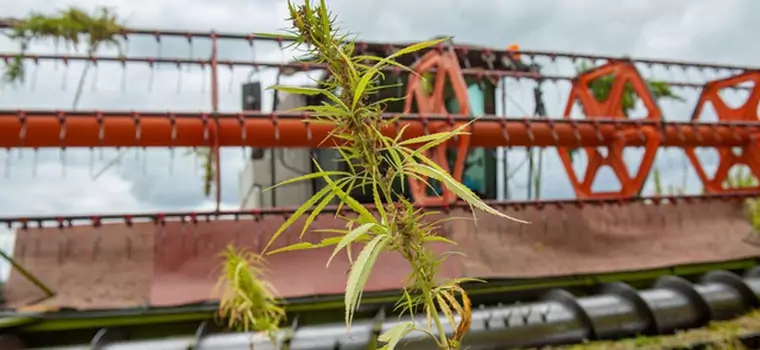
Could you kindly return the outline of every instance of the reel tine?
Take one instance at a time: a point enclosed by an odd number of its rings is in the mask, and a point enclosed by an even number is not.
[[[63,61],[64,66],[62,78],[62,82],[61,89],[62,91],[66,91],[68,83],[69,69],[69,64],[68,60],[64,58]]]
[[[198,243],[199,239],[198,230],[198,221],[197,216],[195,213],[191,214],[191,220],[193,227],[192,226],[193,234],[193,254],[196,255],[198,254]]]
[[[95,92],[97,89],[99,73],[99,66],[96,59],[92,59],[89,61],[92,66],[93,70],[93,76],[91,82],[91,92]]]
[[[147,167],[148,161],[147,163],[148,154],[148,150],[145,148],[143,148],[142,165],[141,163],[142,174],[143,176],[147,176]]]
[[[239,246],[240,242],[240,235],[243,229],[242,224],[241,225],[239,214],[235,213],[237,214],[234,214],[234,219],[235,227],[234,232],[233,243],[235,246]]]
[[[128,233],[126,236],[126,250],[127,260],[131,260],[133,247],[133,243],[132,239],[136,234],[134,226],[131,217],[127,216],[124,219],[124,225],[126,225],[128,229]]]
[[[194,58],[194,48],[193,37],[191,36],[187,36],[188,48],[188,56],[190,60],[193,60]],[[190,72],[192,68],[192,65],[187,65],[187,72]]]
[[[166,249],[167,233],[166,220],[164,214],[158,214],[154,219],[154,224],[158,227],[160,238],[160,242],[157,247],[160,251],[159,253],[162,258]]]
[[[155,70],[155,64],[152,62],[150,62],[149,65],[150,73],[148,81],[148,91],[149,93],[153,91],[154,80]]]
[[[96,233],[95,237],[93,241],[92,254],[92,261],[94,262],[96,261],[99,254],[101,242],[101,230],[97,227],[95,227],[95,231]]]
[[[177,74],[177,78],[176,93],[179,94],[181,93],[182,81],[182,65],[179,63],[176,64]]]
[[[39,59],[35,58],[33,59],[34,67],[32,75],[32,79],[30,79],[29,90],[33,92],[36,90],[36,84],[38,79],[38,75],[40,68]]]
[[[255,251],[258,253],[262,253],[264,248],[265,248],[267,243],[264,230],[262,220],[263,222],[263,217],[259,212],[254,215],[254,228],[252,231],[254,232],[256,239],[255,241],[256,243]]]
[[[11,164],[12,151],[10,148],[6,149],[6,153],[4,169],[4,176],[6,179],[10,179],[11,175],[11,170],[10,172]]]
[[[205,62],[201,62],[201,95],[205,95],[206,93],[206,88],[207,82],[206,84],[207,79],[206,64]]]
[[[26,254],[28,239],[24,239],[19,243],[21,243],[19,247],[19,258],[23,260],[26,255]],[[12,231],[18,233],[18,230],[14,230]]]
[[[126,92],[126,88],[127,72],[127,67],[126,62],[122,62],[122,74],[121,87],[121,91],[122,93]]]
[[[57,243],[58,243],[58,264],[61,265],[63,264],[65,258],[69,257],[68,256],[69,241],[66,233],[64,229],[64,224],[62,220],[58,218],[58,225],[59,231]]]
[[[132,237],[135,233],[133,229],[129,231],[127,235],[125,235],[125,256],[127,261],[130,261],[132,256],[133,243],[133,239]]]
[[[186,247],[187,236],[189,235],[188,230],[187,222],[185,216],[181,216],[183,217],[180,217],[180,231],[181,235],[180,237],[181,241],[180,245],[181,247],[181,251],[184,252]]]

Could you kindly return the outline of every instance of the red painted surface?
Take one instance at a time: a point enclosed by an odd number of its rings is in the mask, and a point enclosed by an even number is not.
[[[443,233],[459,243],[456,249],[464,253],[466,258],[451,258],[443,273],[451,277],[531,278],[645,269],[695,263],[715,262],[760,256],[760,248],[747,242],[751,229],[745,219],[741,201],[712,201],[677,204],[645,205],[640,203],[600,206],[531,208],[507,213],[532,223],[522,224],[479,213],[477,227],[470,221],[459,221],[445,227]],[[84,226],[62,229],[31,229],[19,232],[14,253],[18,260],[59,293],[45,304],[82,309],[91,309],[179,305],[214,299],[212,293],[216,278],[214,270],[219,264],[218,254],[229,242],[259,250],[284,219],[273,215],[256,222],[252,220],[203,222],[196,224],[167,223],[164,229],[153,224],[105,225],[98,229]],[[328,269],[324,267],[330,250],[317,250],[276,254],[269,257],[269,279],[283,297],[343,294],[348,264],[346,255],[339,255]],[[399,288],[407,270],[405,261],[388,254],[378,262],[367,289],[373,291]],[[4,293],[10,306],[18,307],[43,295],[16,273],[12,273]],[[274,248],[297,241],[299,231],[292,231],[283,235]],[[314,228],[334,226],[331,215],[323,215],[314,224]],[[306,237],[313,243],[325,237],[307,233]],[[457,210],[448,215],[467,216],[467,212]]]

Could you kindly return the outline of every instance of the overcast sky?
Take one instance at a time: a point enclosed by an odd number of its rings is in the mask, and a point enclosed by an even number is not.
[[[503,48],[516,42],[524,49],[572,51],[590,53],[752,65],[756,63],[760,48],[752,35],[760,29],[756,19],[760,2],[751,0],[687,0],[674,1],[635,0],[605,1],[601,0],[547,1],[388,0],[384,1],[327,0],[344,29],[360,34],[361,39],[384,41],[405,41],[426,39],[441,35],[455,35],[455,41]],[[0,151],[0,216],[149,211],[212,208],[212,202],[202,196],[199,166],[180,149],[172,159],[167,149],[146,152],[130,150],[119,164],[93,180],[93,175],[115,156],[116,151],[67,150],[63,155],[57,150],[12,152]],[[285,0],[233,0],[217,1],[195,0],[77,0],[0,0],[1,17],[23,17],[31,11],[49,12],[75,5],[90,10],[101,4],[112,7],[129,27],[235,32],[273,32],[285,27],[286,4]],[[79,108],[207,111],[209,106],[208,70],[166,67],[151,70],[145,65],[129,65],[125,71],[120,65],[102,64],[90,72]],[[3,87],[0,91],[0,108],[70,108],[82,65],[44,63],[37,67],[28,64],[29,81],[22,87]],[[159,46],[152,37],[129,41],[127,55],[207,58],[209,42],[198,40],[190,47],[184,39],[165,39]],[[245,42],[221,43],[222,59],[281,61],[290,58],[271,44],[255,45],[253,51]],[[224,151],[223,170],[223,199],[226,208],[238,207],[238,175],[244,166],[242,149]],[[221,110],[237,112],[240,108],[240,85],[248,79],[250,69],[221,70]],[[547,151],[544,197],[571,197],[572,191],[554,151]],[[509,115],[531,114],[533,82],[509,82]],[[726,76],[727,72],[669,71],[657,68],[641,70],[646,77],[699,82],[718,76]],[[678,90],[687,103],[663,102],[662,107],[668,120],[687,120],[697,97],[695,90]],[[678,186],[682,182],[681,157],[678,151],[665,151],[658,157],[658,166],[664,170],[666,181]],[[545,86],[544,92],[550,115],[561,115],[570,83]],[[544,65],[547,73],[572,74],[570,62]],[[0,51],[6,53],[17,49],[15,44],[0,37]],[[56,52],[51,44],[42,42],[31,48],[35,52]],[[270,71],[253,76],[271,85],[274,74]],[[697,189],[694,173],[689,171],[689,188]],[[599,179],[605,186],[614,181],[608,173]],[[524,157],[517,151],[510,156],[516,164]],[[516,175],[517,183],[525,180],[524,172]],[[518,198],[525,189],[513,188]],[[714,157],[706,162],[714,167]]]

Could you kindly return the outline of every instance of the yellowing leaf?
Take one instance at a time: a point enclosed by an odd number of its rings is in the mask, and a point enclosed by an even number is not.
[[[330,237],[323,240],[316,244],[313,244],[309,242],[301,242],[293,244],[277,249],[270,251],[269,254],[273,254],[290,251],[296,251],[312,249],[326,247],[339,243],[342,237]]]
[[[293,94],[306,95],[314,96],[315,95],[319,95],[327,92],[327,90],[307,87],[290,86],[280,85],[273,85],[267,89],[277,90]]]
[[[469,204],[487,213],[505,218],[522,223],[528,223],[527,221],[521,220],[507,215],[491,207],[485,203],[466,186],[453,179],[453,177],[440,169],[436,169],[428,165],[418,163],[413,166],[413,170],[421,174],[437,180],[441,182],[448,189],[455,193],[457,196]]]
[[[426,143],[434,141],[439,144],[443,141],[447,140],[458,134],[467,134],[464,132],[457,132],[457,130],[461,130],[463,128],[461,127],[451,131],[440,132],[412,138],[404,140],[397,144],[401,146],[412,145],[420,143]]]
[[[374,67],[379,69],[382,65],[387,64],[397,57],[407,54],[413,53],[419,51],[428,47],[434,46],[445,41],[449,41],[452,37],[447,37],[424,42],[416,43],[403,48],[395,53],[380,60]]]
[[[378,70],[374,68],[370,68],[370,69],[366,71],[359,81],[353,93],[352,110],[355,109],[358,102],[365,94],[365,90],[375,76],[378,72]]]
[[[354,242],[358,239],[367,234],[372,227],[376,225],[375,223],[368,223],[360,226],[354,229],[344,236],[342,238],[335,248],[333,252],[328,260],[327,265],[328,266],[337,253],[348,245]]]
[[[354,313],[360,304],[364,288],[378,257],[388,243],[389,239],[388,235],[378,235],[363,248],[356,260],[350,269],[345,296],[345,316],[347,328],[350,328]]]
[[[322,198],[327,195],[333,189],[330,187],[325,187],[319,191],[315,194],[294,212],[278,229],[273,235],[268,243],[262,252],[266,252],[271,245],[281,234],[301,217],[304,213],[310,209]],[[339,188],[339,185],[333,184],[334,188]],[[304,226],[303,231],[309,227],[305,225]],[[322,178],[330,178],[326,176]],[[345,178],[340,180],[345,180]]]
[[[428,150],[444,143],[455,136],[469,134],[463,130],[471,124],[475,119],[465,124],[461,125],[453,130],[446,132],[423,136],[422,136],[415,139],[422,139],[429,138],[427,143],[417,148],[412,154],[412,156],[419,156],[423,154]],[[430,136],[434,135],[440,135],[434,138]],[[417,141],[412,143],[418,143]]]
[[[400,340],[410,333],[416,329],[414,322],[402,322],[392,327],[378,337],[379,341],[386,343],[383,347],[379,348],[382,350],[393,350]]]
[[[349,195],[333,182],[330,178],[326,176],[322,178],[327,182],[328,186],[324,188],[330,188],[340,200],[341,199],[342,203],[347,205],[358,214],[366,222],[373,222],[377,223],[374,217],[364,206]],[[314,163],[320,172],[323,171],[318,163],[315,161]]]
[[[326,176],[351,176],[352,174],[346,172],[340,171],[322,171],[320,172],[316,172],[307,174],[289,179],[283,181],[272,186],[265,188],[264,191],[267,191],[281,186],[312,179],[319,178]]]
[[[432,235],[427,235],[429,236],[425,236],[424,241],[427,242],[441,242],[450,244],[454,245],[457,245],[457,243],[444,237],[440,236]]]
[[[307,218],[305,223],[299,236],[299,238],[303,238],[304,235],[311,224],[326,206],[329,205],[335,196],[335,193],[327,193],[321,200],[314,208],[311,213]]]

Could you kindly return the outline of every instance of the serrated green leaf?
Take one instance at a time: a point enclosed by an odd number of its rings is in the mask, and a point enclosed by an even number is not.
[[[341,250],[347,246],[354,242],[361,237],[366,235],[368,231],[374,227],[377,224],[373,223],[368,223],[360,226],[352,230],[344,236],[336,246],[333,252],[329,258],[326,265],[328,267],[332,260],[337,254]]]
[[[276,33],[253,33],[252,35],[255,37],[263,38],[280,39],[290,41],[294,40],[298,40],[300,37],[296,35],[291,35]]]
[[[325,187],[316,193],[308,200],[295,211],[278,229],[272,236],[262,252],[266,252],[273,242],[287,229],[294,223],[307,211],[315,205],[319,200],[330,192],[332,188]]]
[[[398,145],[403,146],[412,145],[422,143],[426,143],[435,142],[434,146],[435,145],[442,143],[451,138],[457,135],[468,134],[465,132],[456,132],[464,128],[460,126],[460,127],[455,130],[435,133],[408,139],[398,142]]]
[[[406,124],[402,126],[397,133],[396,137],[394,138],[394,142],[398,143],[398,142],[403,136],[404,131],[405,133],[406,128],[410,126],[412,124]]]
[[[301,106],[286,110],[289,112],[308,112],[314,116],[326,118],[335,117],[333,116],[342,117],[348,114],[345,110],[335,106],[327,104],[321,105],[315,105]],[[335,123],[330,120],[322,120],[315,118],[309,118],[308,122],[316,124]],[[303,122],[307,122],[306,120]]]
[[[336,195],[343,203],[347,205],[358,214],[367,223],[371,222],[378,223],[374,217],[364,206],[349,195],[340,188],[328,177],[322,177],[327,182],[328,186],[324,188],[331,188]],[[317,161],[313,162],[320,172],[323,171]]]
[[[460,135],[469,134],[463,130],[477,119],[473,119],[473,120],[454,129],[448,132],[438,133],[439,134],[449,134],[445,137],[441,136],[430,140],[425,144],[417,148],[412,154],[412,156],[416,156],[424,154],[428,150],[444,143],[455,136]],[[421,138],[425,138],[426,136],[422,136]],[[433,135],[428,135],[429,136]]]
[[[305,250],[326,247],[334,245],[339,243],[342,238],[341,235],[337,237],[332,237],[324,239],[318,243],[314,244],[309,242],[301,242],[293,244],[280,248],[270,251],[269,254],[275,254],[283,252]]]
[[[323,197],[318,204],[314,208],[307,219],[305,223],[299,238],[302,238],[310,225],[327,205],[329,205],[331,201],[335,198],[335,193],[329,193]]]
[[[387,215],[382,201],[380,197],[380,190],[378,187],[377,181],[372,181],[373,200],[375,205],[378,212],[380,216],[382,225],[386,225],[388,221]]]
[[[374,68],[371,68],[365,72],[357,84],[353,93],[352,110],[356,108],[358,101],[364,96],[365,90],[375,76],[378,71]]]
[[[429,41],[421,42],[413,44],[403,48],[395,53],[380,60],[375,66],[375,68],[379,68],[386,64],[389,64],[394,58],[419,51],[428,47],[434,46],[445,41],[449,41],[452,37],[447,37]]]
[[[340,55],[344,62],[345,66],[347,69],[349,73],[349,77],[351,82],[355,82],[357,80],[358,74],[355,64],[346,54],[343,50],[339,49],[336,49],[338,50],[334,50]]]
[[[400,340],[410,333],[416,329],[414,322],[402,322],[392,327],[378,337],[379,341],[386,343],[383,347],[379,348],[382,350],[393,350]]]
[[[378,235],[365,246],[350,269],[345,296],[345,316],[347,329],[349,329],[353,319],[354,312],[360,304],[364,288],[378,257],[388,243],[389,239],[388,235]]]
[[[529,223],[526,221],[518,219],[505,214],[491,207],[485,203],[467,187],[455,180],[447,173],[440,168],[436,169],[426,164],[418,164],[413,165],[413,171],[437,180],[441,182],[448,189],[455,193],[460,198],[469,204],[487,213],[505,218],[522,223]]]
[[[457,243],[451,240],[441,236],[431,235],[429,235],[424,237],[423,241],[426,242],[439,242],[446,243],[454,245],[458,245]]]
[[[365,56],[355,56],[355,59],[363,60],[376,61],[380,61],[384,65],[391,65],[406,71],[415,75],[420,76],[417,72],[410,68],[402,64],[392,60],[389,60],[386,58],[375,56],[369,56],[363,55]],[[399,84],[402,85],[404,84]]]
[[[330,92],[328,90],[308,87],[289,86],[283,85],[272,85],[266,89],[268,89],[281,91],[293,94],[315,96]]]
[[[321,171],[307,174],[289,179],[283,181],[272,186],[265,188],[264,191],[267,191],[281,186],[303,181],[310,180],[327,176],[351,176],[352,174],[347,172],[339,171]]]

